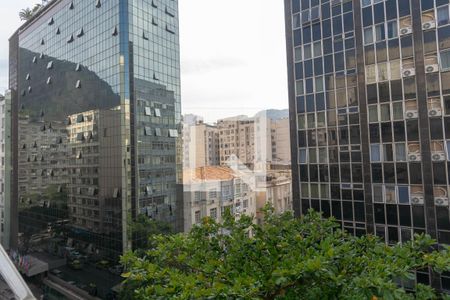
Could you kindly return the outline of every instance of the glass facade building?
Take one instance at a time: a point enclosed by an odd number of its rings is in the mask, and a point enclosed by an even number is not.
[[[177,229],[183,221],[177,219],[177,184],[181,179],[180,137],[178,133],[181,129],[180,71],[178,23],[178,2],[174,0],[55,0],[50,2],[10,38],[10,86],[12,97],[12,170],[10,190],[12,197],[11,216],[19,221],[11,225],[11,248],[27,252],[45,250],[55,252],[60,244],[90,252],[113,261],[124,251],[132,248],[133,240],[140,238],[132,235],[130,225],[139,213],[169,222]]]
[[[334,216],[347,231],[357,235],[376,234],[389,243],[409,241],[415,233],[428,233],[441,244],[450,244],[449,190],[450,182],[450,38],[449,0],[285,0],[293,175],[294,211],[301,215],[311,208],[323,212],[324,216]],[[417,282],[429,284],[439,289],[450,290],[450,274],[437,275],[424,270],[417,272]]]

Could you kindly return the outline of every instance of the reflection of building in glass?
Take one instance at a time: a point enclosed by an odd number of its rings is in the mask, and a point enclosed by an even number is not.
[[[185,170],[183,175],[184,185],[184,229],[187,233],[195,224],[200,224],[202,219],[206,217],[210,217],[218,222],[222,221],[225,211],[228,210],[238,218],[240,215],[256,216],[256,201],[255,192],[240,178],[235,174],[233,170],[227,167],[213,166],[207,166],[194,169],[189,169]]]
[[[5,249],[9,249],[11,226],[11,176],[6,175],[11,173],[11,98],[12,96],[11,91],[7,90],[4,97],[0,102],[1,112],[0,116],[1,120],[1,131],[0,144],[1,150],[0,154],[1,166],[0,170],[1,174],[0,176],[1,180],[0,207],[0,242]]]
[[[276,170],[271,170],[267,171],[266,177],[258,183],[258,191],[256,194],[257,203],[256,204],[257,213],[256,217],[259,223],[263,220],[263,215],[262,210],[267,203],[273,208],[275,213],[279,214],[292,211],[292,186],[291,171],[289,167],[288,169]]]
[[[116,264],[120,254],[133,246],[131,225],[137,214],[158,211],[158,218],[171,223],[178,229],[177,211],[176,184],[181,182],[182,147],[180,142],[181,118],[178,18],[178,2],[173,0],[143,1],[118,0],[98,1],[79,1],[55,0],[50,2],[10,38],[10,84],[12,99],[11,145],[5,155],[11,155],[12,173],[5,180],[10,180],[11,204],[8,215],[12,218],[9,241],[12,249],[35,256],[35,252],[47,252],[51,255],[87,256],[89,261],[108,260],[107,264]],[[108,273],[104,276],[95,276],[98,284],[113,283],[117,278]],[[75,248],[62,251],[67,245]]]
[[[286,110],[268,110],[260,112],[253,117],[239,116],[222,119],[217,122],[217,129],[219,133],[219,140],[220,164],[225,166],[233,155],[238,157],[240,161],[253,169],[266,169],[269,164],[290,165],[290,148],[289,121]]]
[[[283,119],[273,120],[270,121],[271,137],[271,162],[274,164],[290,165],[291,161],[290,146],[289,119],[287,118],[281,118]]]
[[[194,124],[190,124],[184,121],[183,132],[184,154],[183,159],[184,163],[184,167],[189,169],[207,166],[216,166],[220,164],[219,155],[219,131],[216,126],[207,124],[202,121],[198,121]]]
[[[418,0],[386,1],[332,1],[328,2],[285,0],[291,132],[294,208],[296,214],[304,214],[311,208],[323,212],[325,217],[334,216],[346,230],[357,235],[376,234],[388,243],[408,242],[415,234],[426,233],[442,244],[450,244],[449,177],[450,129],[450,43],[449,6],[447,1]],[[438,289],[450,290],[450,277],[448,273],[441,277],[423,270],[418,270],[415,282],[429,284]]]
[[[71,223],[76,227],[80,227],[93,232],[109,234],[115,231],[120,232],[120,224],[121,204],[121,179],[120,128],[116,125],[120,123],[120,112],[119,107],[111,110],[96,110],[83,112],[69,116],[67,129],[68,137],[68,167],[70,175],[68,188],[69,198],[68,206]]]
[[[9,233],[9,215],[5,214],[5,212],[8,212],[9,202],[9,196],[6,191],[6,177],[7,165],[6,148],[9,144],[9,133],[8,133],[10,113],[10,94],[8,90],[5,96],[0,94],[0,244],[6,244],[6,240]]]
[[[255,162],[255,120],[246,116],[237,116],[224,119],[218,120],[217,127],[219,131],[220,151],[220,165],[226,165],[232,155],[237,156],[241,162],[249,166],[253,166]]]
[[[175,96],[173,92],[166,90],[164,86],[137,80],[136,84],[137,90],[136,94],[137,100],[136,114],[138,139],[137,143],[138,173],[138,199],[139,211],[153,218],[169,222],[178,229],[182,222],[176,218],[176,185],[178,178],[177,164],[182,164],[177,158],[177,152],[183,150],[179,144],[181,138],[179,124],[176,123],[176,117]]]
[[[197,122],[202,121],[203,123],[203,118],[199,116],[191,114],[186,114],[188,115],[183,115],[183,124],[182,134],[183,146],[183,169],[190,168],[188,167],[192,164],[191,162],[192,158],[190,157],[194,155],[195,154],[191,154],[192,150],[192,149],[195,145],[195,141],[193,137],[191,137],[191,128],[193,125],[194,127]]]
[[[19,139],[19,166],[20,164],[18,183],[21,196],[19,200],[19,207],[23,208],[37,206],[43,207],[58,206],[62,209],[66,204],[65,200],[55,195],[63,193],[66,188],[68,182],[67,161],[67,134],[65,124],[60,122],[49,122],[41,121],[31,122],[28,115],[21,115],[19,119],[19,126],[22,130]],[[63,201],[58,204],[58,200]]]

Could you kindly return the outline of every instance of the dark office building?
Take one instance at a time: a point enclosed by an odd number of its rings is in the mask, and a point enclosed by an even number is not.
[[[450,182],[450,35],[449,0],[285,0],[291,131],[293,173],[294,209],[297,214],[305,213],[310,207],[323,213],[326,217],[334,216],[346,230],[357,235],[376,234],[390,243],[409,241],[415,233],[427,233],[443,244],[450,244],[450,228],[448,195]],[[438,276],[424,272],[417,272],[417,281],[450,291],[450,275]]]
[[[181,178],[180,140],[179,136],[181,116],[178,17],[178,2],[174,0],[53,0],[39,11],[10,38],[10,87],[12,95],[12,167],[10,192],[12,196],[11,248],[25,255],[43,251],[53,255],[61,255],[61,251],[80,253],[88,259],[104,260],[114,264],[123,251],[131,249],[135,240],[141,238],[133,234],[131,224],[139,214],[171,223],[175,229],[183,225],[182,219],[178,221],[176,187]]]

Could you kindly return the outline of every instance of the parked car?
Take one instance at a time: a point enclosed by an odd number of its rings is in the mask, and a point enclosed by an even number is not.
[[[96,263],[96,268],[101,269],[107,269],[109,267],[110,263],[109,261],[105,260],[101,260]]]
[[[69,267],[75,270],[81,270],[83,266],[82,262],[80,260],[76,259],[71,261],[70,261],[68,265],[69,265]]]

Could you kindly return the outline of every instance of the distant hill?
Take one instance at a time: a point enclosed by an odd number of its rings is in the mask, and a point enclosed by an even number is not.
[[[277,120],[290,117],[289,116],[289,110],[287,109],[280,110],[276,109],[267,109],[269,110],[265,110],[258,112],[255,116],[255,117],[260,116],[264,114],[267,114],[267,118],[274,120]]]

